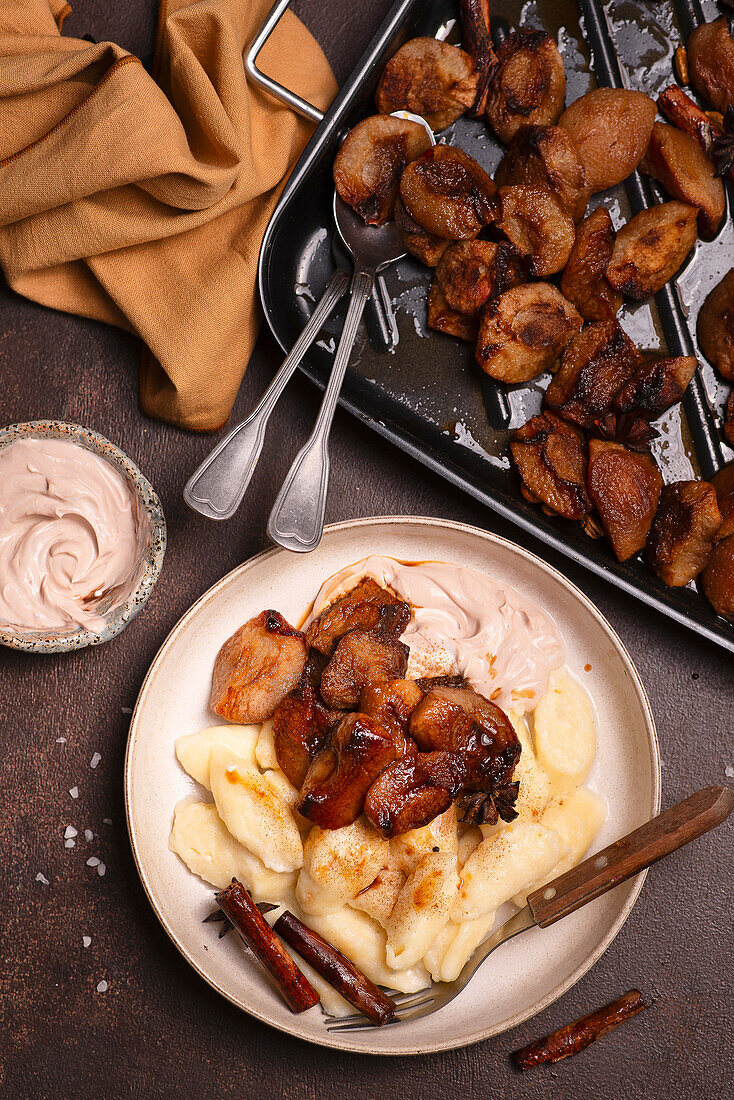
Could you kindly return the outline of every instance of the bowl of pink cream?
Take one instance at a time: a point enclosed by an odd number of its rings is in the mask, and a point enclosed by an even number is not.
[[[147,479],[121,450],[96,432],[77,425],[48,421],[36,421],[0,429],[0,645],[40,653],[68,651],[102,643],[117,635],[145,604],[160,573],[166,546],[166,525],[159,499]]]

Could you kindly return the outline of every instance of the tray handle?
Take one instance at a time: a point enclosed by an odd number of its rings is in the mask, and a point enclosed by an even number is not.
[[[277,0],[273,6],[245,55],[244,60],[245,71],[249,80],[263,89],[276,99],[302,116],[317,124],[323,120],[325,113],[292,91],[269,77],[259,69],[256,62],[259,54],[290,4],[290,0]]]

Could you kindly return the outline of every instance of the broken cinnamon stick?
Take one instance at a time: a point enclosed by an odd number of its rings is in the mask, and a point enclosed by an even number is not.
[[[309,928],[287,909],[273,925],[274,931],[338,992],[376,1025],[381,1026],[393,1019],[395,1012],[395,1003],[375,985],[345,956],[316,932]],[[259,907],[266,912],[276,907],[264,904]]]
[[[478,75],[477,89],[474,103],[469,114],[479,117],[485,110],[489,84],[498,64],[492,41],[489,8],[489,0],[461,0],[460,7],[463,35],[462,47],[473,59]]]
[[[553,1063],[579,1053],[622,1023],[638,1014],[646,1005],[639,990],[631,990],[604,1007],[519,1050],[512,1052],[511,1056],[519,1068],[524,1071],[539,1065]]]
[[[216,895],[216,901],[229,920],[269,973],[286,1002],[293,1012],[300,1013],[319,1003],[318,995],[282,944],[277,935],[265,920],[246,888],[234,878],[231,884]]]

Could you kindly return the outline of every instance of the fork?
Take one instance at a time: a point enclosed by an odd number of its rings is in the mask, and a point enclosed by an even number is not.
[[[460,994],[486,959],[501,945],[535,925],[545,928],[580,908],[723,822],[734,808],[734,791],[727,787],[711,786],[697,792],[555,879],[530,893],[525,906],[511,917],[479,947],[453,982],[435,984],[417,992],[393,995],[394,991],[387,989],[396,1006],[396,1016],[392,1024],[416,1020],[442,1009]],[[328,1022],[326,1028],[328,1032],[356,1031],[375,1026],[360,1013]]]

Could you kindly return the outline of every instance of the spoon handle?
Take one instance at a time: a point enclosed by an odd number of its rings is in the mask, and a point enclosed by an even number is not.
[[[529,895],[527,901],[538,925],[545,927],[578,909],[723,822],[734,809],[734,791],[727,787],[711,786],[697,792],[539,889]]]
[[[191,476],[184,488],[183,495],[188,507],[207,518],[221,521],[230,518],[239,506],[252,476],[262,448],[266,427],[270,416],[287,383],[333,309],[346,290],[349,280],[348,273],[337,269],[305,327],[252,413],[229,432]]]
[[[329,476],[328,440],[335,409],[361,317],[373,287],[374,277],[371,273],[356,271],[352,279],[350,300],[343,329],[324,396],[312,434],[297,455],[286,477],[270,514],[267,530],[271,539],[284,548],[298,552],[309,552],[319,544],[322,535]]]

